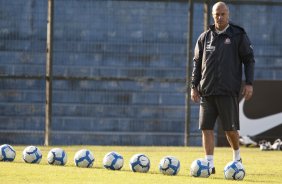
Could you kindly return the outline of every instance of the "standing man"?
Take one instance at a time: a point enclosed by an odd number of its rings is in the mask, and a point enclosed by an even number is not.
[[[255,63],[252,46],[244,29],[229,22],[229,7],[223,2],[217,2],[212,9],[212,14],[214,21],[214,25],[211,25],[208,30],[200,35],[196,43],[193,61],[193,68],[191,84],[191,99],[195,102],[200,102],[199,123],[199,127],[202,131],[202,142],[204,149],[206,159],[209,161],[212,168],[212,174],[216,173],[213,160],[214,150],[214,127],[217,117],[222,126],[228,141],[233,151],[233,160],[242,162],[239,147],[239,97],[242,79],[242,66],[244,65],[245,80],[242,91],[242,94],[247,101],[252,97],[253,92],[254,64]]]

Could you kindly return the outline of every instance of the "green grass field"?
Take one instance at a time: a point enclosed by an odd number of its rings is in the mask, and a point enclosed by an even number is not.
[[[189,175],[189,168],[193,160],[204,156],[203,151],[201,147],[133,147],[93,146],[59,146],[49,147],[39,146],[43,156],[40,164],[28,164],[23,162],[22,157],[22,152],[25,146],[13,146],[17,153],[16,158],[14,162],[0,162],[0,184],[17,184],[34,183],[38,184],[42,183],[51,184],[57,183],[64,184],[84,184],[91,183],[98,184],[102,183],[107,184],[117,183],[128,184],[170,184],[174,183],[179,184],[195,184],[199,183],[218,184],[237,182],[244,183],[282,183],[282,151],[260,151],[259,148],[241,148],[241,153],[246,171],[246,175],[243,181],[235,181],[225,180],[223,174],[223,169],[226,163],[231,161],[232,153],[230,148],[215,148],[215,164],[217,173],[207,178],[194,178]],[[161,158],[168,155],[175,156],[181,161],[181,169],[177,176],[165,176],[158,171],[158,165]],[[133,173],[129,168],[129,161],[132,155],[137,153],[144,153],[150,158],[151,166],[149,173]],[[123,155],[125,163],[121,171],[112,171],[104,169],[102,165],[102,161],[105,154],[110,151],[116,151]],[[74,164],[73,160],[75,152],[86,147],[93,152],[95,159],[94,168],[77,168]],[[47,155],[50,149],[56,147],[61,147],[67,152],[68,160],[66,166],[52,166],[47,164]]]

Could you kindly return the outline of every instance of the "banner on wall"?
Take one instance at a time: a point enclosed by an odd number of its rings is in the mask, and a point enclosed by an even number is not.
[[[254,93],[252,99],[246,102],[241,96],[239,105],[240,125],[240,136],[248,136],[257,143],[262,140],[273,142],[277,139],[282,137],[282,80],[277,81],[254,81]],[[218,131],[218,146],[228,146],[228,142],[226,140],[224,132],[222,130],[221,126],[219,126]]]

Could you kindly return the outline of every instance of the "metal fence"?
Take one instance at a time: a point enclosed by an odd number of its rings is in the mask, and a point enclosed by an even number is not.
[[[198,128],[198,104],[190,104],[189,95],[186,91],[186,82],[189,78],[191,58],[194,45],[197,38],[211,20],[209,16],[212,1],[177,1],[89,0],[12,0],[0,0],[0,131],[0,142],[20,144],[45,144],[156,145],[199,145],[201,137]],[[256,80],[282,80],[281,43],[282,39],[280,34],[282,27],[276,23],[281,21],[281,2],[277,1],[228,1],[232,20],[245,28],[255,48],[256,66]],[[48,3],[53,2],[53,19],[48,19]],[[48,23],[52,23],[53,27],[47,27]]]

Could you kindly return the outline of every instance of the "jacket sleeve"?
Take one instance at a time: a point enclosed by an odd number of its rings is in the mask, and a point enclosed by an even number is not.
[[[202,59],[203,51],[203,41],[200,36],[198,40],[197,41],[194,51],[193,65],[192,74],[191,83],[190,87],[197,87],[199,85],[201,78]]]
[[[245,34],[243,34],[242,39],[239,46],[239,52],[241,60],[242,61],[244,65],[245,81],[246,84],[252,85],[254,80],[254,68],[255,62],[254,57],[253,48],[249,39],[247,35]]]

